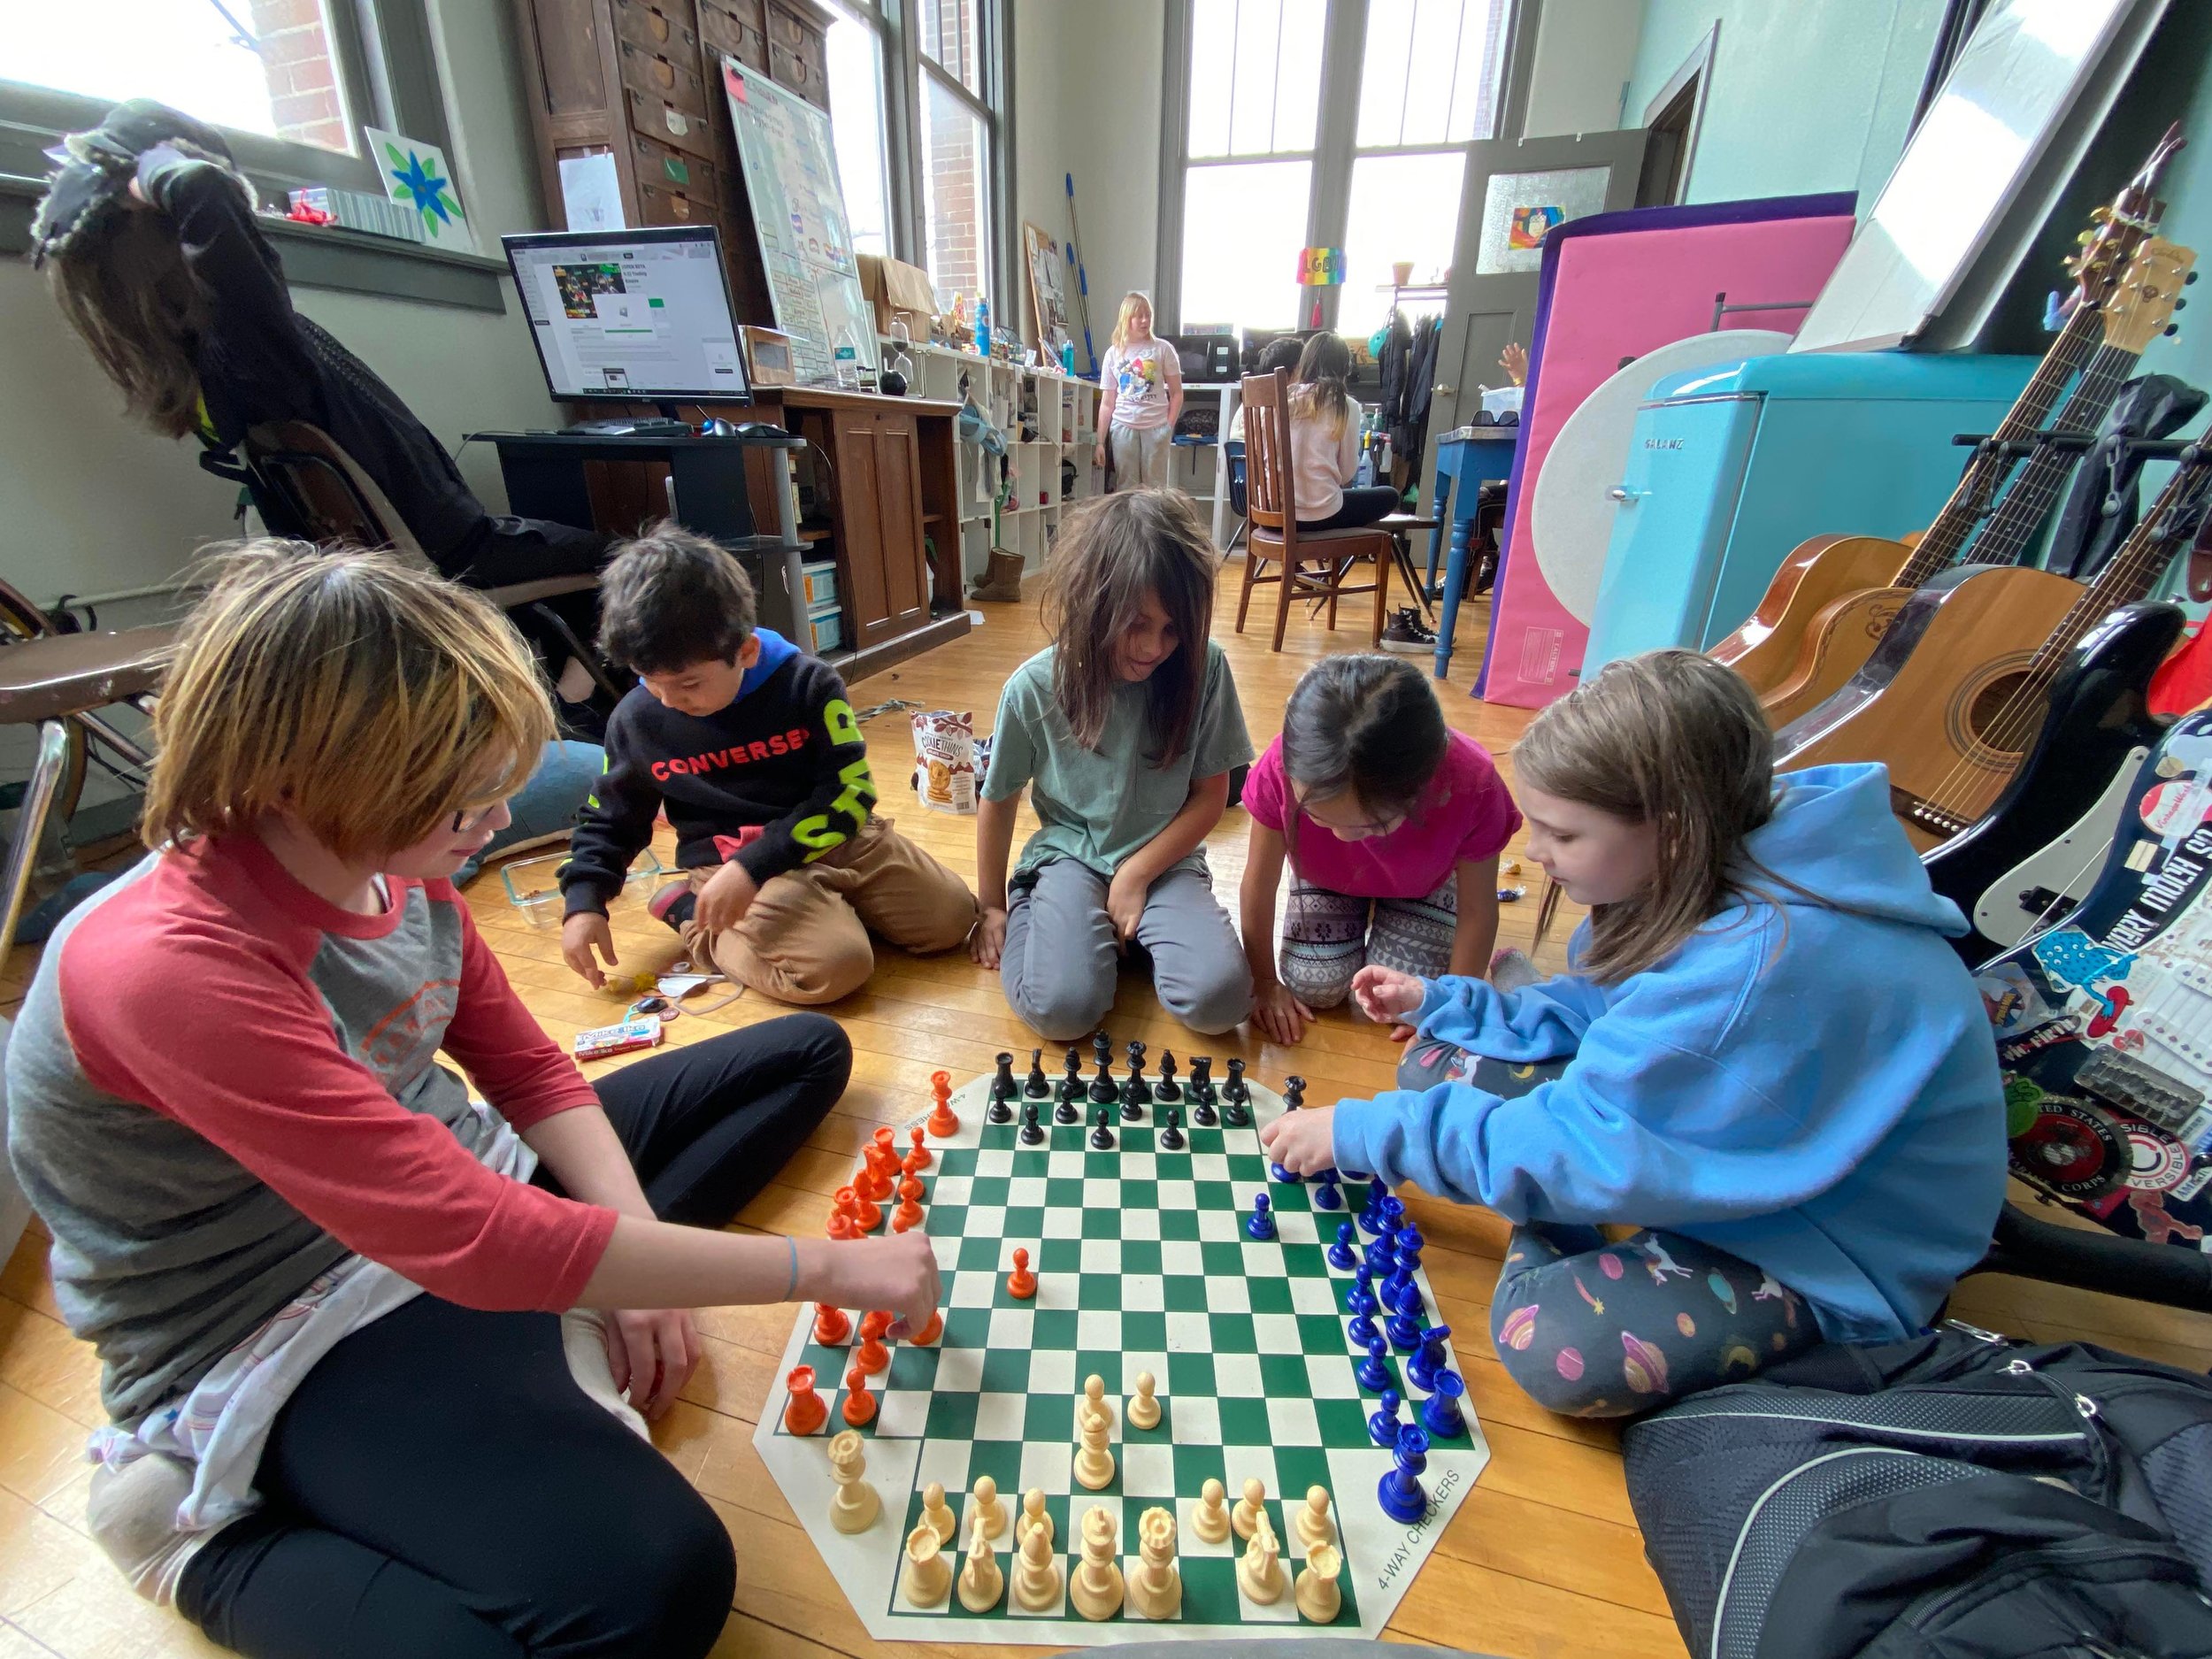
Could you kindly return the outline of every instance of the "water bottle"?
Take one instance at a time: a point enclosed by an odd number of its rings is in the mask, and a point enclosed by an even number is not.
[[[859,352],[857,340],[849,326],[841,331],[834,346],[833,363],[835,383],[841,390],[856,391],[860,390]]]
[[[989,310],[987,299],[979,295],[975,309],[974,337],[979,353],[986,357],[990,356]]]
[[[1064,341],[1062,345],[1060,355],[1063,373],[1072,378],[1075,373],[1073,348],[1071,341]]]

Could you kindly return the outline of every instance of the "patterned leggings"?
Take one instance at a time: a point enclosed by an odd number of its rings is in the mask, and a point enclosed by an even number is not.
[[[1426,979],[1448,973],[1456,926],[1456,877],[1448,877],[1437,889],[1421,899],[1371,899],[1343,895],[1294,879],[1284,918],[1278,971],[1282,984],[1310,1008],[1333,1008],[1346,1000],[1354,976],[1366,964],[1392,967]]]
[[[1602,1417],[1637,1415],[1696,1391],[1747,1377],[1820,1340],[1816,1322],[1798,1294],[1742,1259],[1677,1233],[1647,1229],[1610,1244],[1596,1226],[1527,1223],[1514,1229],[1493,1300],[1492,1327],[1498,1358],[1516,1382],[1544,1408],[1568,1417]],[[1416,1041],[1400,1068],[1400,1086],[1417,1089],[1460,1081],[1502,1096],[1517,1095],[1563,1072],[1563,1059],[1514,1066],[1443,1043]]]

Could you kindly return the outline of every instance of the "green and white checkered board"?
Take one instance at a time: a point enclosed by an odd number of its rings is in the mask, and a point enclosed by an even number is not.
[[[1033,1616],[1014,1606],[1012,1527],[994,1543],[1009,1588],[996,1609],[972,1616],[956,1601],[921,1612],[897,1596],[905,1538],[920,1518],[923,1488],[941,1482],[967,1541],[969,1494],[979,1477],[993,1476],[1010,1516],[1029,1487],[1043,1488],[1064,1576],[1076,1563],[1081,1514],[1095,1503],[1115,1516],[1125,1572],[1136,1563],[1138,1517],[1156,1504],[1177,1512],[1183,1611],[1148,1635],[1197,1638],[1274,1632],[1302,1624],[1290,1593],[1266,1607],[1242,1597],[1233,1571],[1241,1540],[1204,1545],[1189,1523],[1207,1478],[1220,1479],[1233,1504],[1248,1476],[1262,1479],[1288,1577],[1303,1563],[1294,1517],[1310,1486],[1327,1487],[1344,1560],[1337,1632],[1377,1636],[1489,1456],[1471,1409],[1462,1438],[1434,1441],[1423,1479],[1431,1509],[1410,1527],[1383,1514],[1376,1490],[1392,1459],[1371,1440],[1343,1305],[1352,1278],[1328,1267],[1323,1248],[1363,1202],[1363,1189],[1346,1188],[1348,1210],[1315,1211],[1306,1186],[1270,1181],[1256,1128],[1284,1110],[1279,1095],[1253,1085],[1254,1128],[1193,1127],[1184,1107],[1187,1150],[1162,1152],[1150,1125],[1116,1125],[1113,1151],[1091,1150],[1088,1125],[1053,1125],[1044,1102],[1045,1145],[1020,1147],[1017,1124],[987,1124],[987,1077],[956,1093],[960,1133],[931,1146],[925,1224],[945,1275],[945,1332],[931,1348],[894,1343],[891,1369],[872,1380],[879,1412],[861,1433],[883,1515],[863,1534],[840,1535],[828,1520],[835,1485],[825,1448],[839,1430],[850,1346],[818,1345],[804,1310],[783,1356],[783,1371],[810,1363],[832,1412],[824,1430],[806,1438],[785,1431],[780,1381],[763,1412],[756,1447],[874,1639],[1094,1646],[1125,1639],[1133,1611],[1093,1624],[1066,1603]],[[1095,1494],[1073,1480],[1074,1402],[1088,1374],[1103,1378],[1113,1409],[1116,1479]],[[1163,1420],[1150,1432],[1125,1425],[1125,1401],[1143,1371],[1155,1375]],[[1005,1286],[1015,1246],[1027,1247],[1040,1284],[1033,1300],[1013,1299]],[[1254,1194],[1270,1194],[1280,1238],[1259,1244],[1244,1232]],[[1390,1366],[1409,1402],[1424,1397],[1405,1384],[1402,1355]],[[1435,1299],[1424,1273],[1417,1280],[1434,1324]]]

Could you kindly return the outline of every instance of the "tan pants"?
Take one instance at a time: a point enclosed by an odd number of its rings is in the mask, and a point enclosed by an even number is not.
[[[873,968],[871,930],[901,949],[922,955],[950,950],[964,943],[977,919],[977,902],[961,877],[895,832],[892,820],[877,815],[849,844],[764,884],[740,924],[708,939],[696,921],[685,926],[681,934],[695,960],[705,954],[731,979],[779,1000],[803,1006],[833,1002],[861,987]],[[688,872],[695,892],[716,873],[710,866]]]

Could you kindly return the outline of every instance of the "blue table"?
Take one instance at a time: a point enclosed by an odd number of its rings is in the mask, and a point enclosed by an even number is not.
[[[1448,523],[1450,538],[1442,595],[1434,672],[1436,678],[1447,679],[1458,610],[1471,575],[1472,526],[1481,483],[1509,480],[1520,426],[1465,426],[1438,439],[1432,515],[1441,522],[1431,536],[1426,578],[1431,596],[1435,598],[1438,564],[1444,536],[1442,523]],[[1452,503],[1455,482],[1459,486],[1459,502]]]

